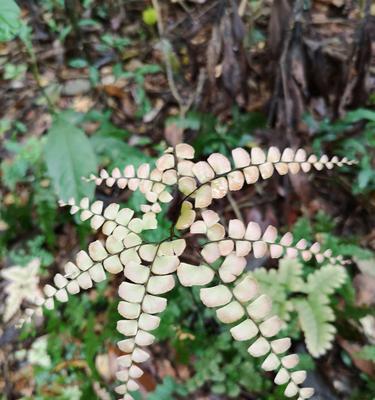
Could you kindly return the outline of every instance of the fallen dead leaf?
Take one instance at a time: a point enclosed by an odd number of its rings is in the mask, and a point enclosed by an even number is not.
[[[76,97],[73,102],[73,109],[78,112],[86,113],[93,107],[94,103],[94,102],[91,97],[86,96],[82,96],[80,97]]]
[[[352,359],[355,366],[362,371],[369,375],[373,377],[375,377],[375,364],[370,361],[361,359],[357,355],[357,353],[361,350],[361,346],[358,344],[350,342],[340,337],[339,336],[338,341],[343,348],[345,349]]]
[[[367,305],[371,305],[375,304],[375,277],[370,275],[361,273],[357,275],[354,279],[354,286],[356,289],[356,304],[360,306]]]
[[[183,136],[183,129],[175,124],[176,123],[169,123],[171,124],[167,124],[164,131],[164,135],[168,143],[172,146],[174,146],[182,142]]]

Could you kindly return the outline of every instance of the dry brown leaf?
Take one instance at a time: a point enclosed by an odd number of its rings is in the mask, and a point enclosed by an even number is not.
[[[362,347],[358,344],[350,342],[340,337],[339,336],[338,341],[343,348],[347,351],[352,359],[355,366],[359,369],[367,374],[372,377],[375,377],[375,365],[372,361],[364,360],[358,357],[357,354],[361,349]]]

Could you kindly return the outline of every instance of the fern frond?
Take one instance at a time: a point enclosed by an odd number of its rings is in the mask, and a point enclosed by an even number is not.
[[[93,282],[97,283],[106,279],[106,271],[112,274],[117,274],[123,271],[124,266],[127,262],[140,260],[137,252],[141,247],[142,240],[139,235],[129,230],[125,233],[116,231],[108,236],[104,244],[98,240],[91,243],[88,247],[88,252],[82,250],[77,254],[75,262],[68,262],[64,267],[64,275],[57,273],[54,278],[54,286],[48,284],[44,287],[44,291],[46,298],[43,305],[50,310],[54,307],[54,299],[63,302],[68,301],[68,294],[72,295],[79,293],[81,289],[88,289],[93,286]]]
[[[318,357],[324,354],[332,345],[334,335],[336,331],[335,327],[330,322],[334,321],[334,315],[332,310],[328,304],[329,300],[326,296],[317,294],[315,295],[311,295],[305,300],[294,300],[294,306],[297,311],[301,327],[304,333],[307,347],[309,351],[314,357]]]
[[[347,274],[345,269],[343,267],[335,265],[326,265],[308,276],[307,282],[307,286],[306,291],[311,294],[317,293],[323,295],[329,295],[333,293],[337,288],[341,287],[347,278]]]
[[[296,259],[291,259],[285,258],[280,260],[278,270],[278,282],[288,289],[290,291],[297,291],[301,290],[301,289],[304,284],[302,277],[303,273],[303,266],[301,262]]]
[[[297,311],[302,329],[305,334],[306,344],[310,353],[316,357],[324,354],[331,346],[333,339],[334,329],[330,322],[334,322],[334,314],[332,309],[329,305],[329,300],[328,295],[332,293],[343,284],[347,276],[346,271],[342,266],[337,266],[327,265],[322,267],[309,275],[306,282],[301,279],[302,269],[302,264],[297,260],[284,259],[280,261],[280,267],[277,269],[266,270],[262,268],[253,271],[252,274],[259,282],[262,288],[273,300],[275,313],[285,321],[289,319],[289,313],[293,310]],[[294,292],[306,293],[306,299],[288,300],[288,295]]]
[[[310,398],[313,394],[313,388],[300,388],[306,377],[306,371],[289,372],[297,366],[299,361],[298,354],[285,354],[291,346],[291,340],[287,337],[280,339],[271,339],[280,332],[282,324],[280,318],[271,314],[272,302],[270,297],[260,292],[257,282],[248,276],[239,275],[233,286],[222,281],[219,285],[201,289],[200,298],[207,307],[216,308],[216,317],[223,323],[232,325],[230,332],[235,340],[251,342],[248,351],[251,356],[264,359],[261,366],[265,371],[276,371],[275,383],[279,385],[287,384],[284,394],[288,397],[298,396],[303,399]]]
[[[276,228],[269,226],[263,232],[257,223],[251,222],[246,226],[239,220],[230,220],[227,235],[224,228],[219,222],[219,216],[211,210],[202,212],[202,220],[195,221],[191,226],[190,231],[194,234],[205,234],[210,241],[203,247],[202,255],[207,263],[212,264],[220,258],[225,257],[217,272],[222,282],[227,283],[233,282],[241,276],[246,266],[246,257],[251,251],[255,258],[262,258],[268,251],[272,258],[279,258],[283,256],[294,259],[299,254],[305,261],[313,257],[320,263],[324,261],[341,264],[342,258],[334,258],[329,250],[322,253],[319,244],[315,243],[309,248],[305,240],[300,240],[293,247],[293,237],[291,233],[286,233],[281,239],[277,240],[278,234]],[[280,304],[287,304],[286,297],[286,287],[290,284],[290,290],[303,290],[305,285],[301,278],[301,264],[291,263],[284,259],[281,264],[280,269],[277,274],[277,283],[286,286],[281,292]],[[315,282],[318,289],[321,280],[330,279],[331,274],[336,276],[331,283],[321,283],[324,293],[328,293],[342,283],[345,271],[341,265],[330,265],[321,269],[314,279],[310,278],[311,289]],[[287,307],[283,313],[284,317],[289,315]],[[276,293],[270,289],[271,293],[277,298]],[[293,275],[293,267],[296,275]]]
[[[151,211],[145,213],[142,218],[133,218],[134,214],[134,211],[128,208],[120,209],[120,205],[116,203],[111,203],[105,209],[103,201],[95,201],[91,205],[87,197],[82,199],[79,203],[76,203],[74,199],[71,199],[66,203],[60,199],[59,204],[62,207],[69,206],[71,215],[72,214],[80,213],[80,219],[83,221],[90,221],[91,227],[95,230],[99,230],[100,228],[104,235],[108,236],[112,234],[121,237],[130,231],[138,233],[145,229],[156,229],[156,220],[155,213]]]
[[[153,343],[154,337],[150,332],[158,326],[160,318],[153,315],[163,311],[166,306],[166,300],[159,296],[169,291],[174,287],[175,281],[173,275],[179,264],[179,257],[186,247],[185,239],[178,239],[156,244],[144,243],[139,235],[143,230],[151,228],[149,222],[133,217],[133,213],[129,216],[128,209],[116,210],[110,204],[110,215],[105,209],[103,216],[108,219],[105,223],[112,222],[110,228],[103,229],[104,233],[108,236],[104,244],[98,241],[91,243],[87,253],[83,251],[78,253],[76,263],[68,262],[65,267],[65,276],[57,274],[54,279],[55,287],[47,284],[43,291],[47,297],[42,305],[48,308],[54,308],[54,299],[65,303],[68,299],[68,294],[76,294],[82,289],[92,288],[92,281],[99,282],[106,278],[106,271],[115,274],[123,272],[126,279],[119,287],[119,295],[124,300],[119,303],[118,311],[124,319],[118,322],[117,329],[128,338],[119,342],[119,348],[126,353],[118,359],[119,371],[116,377],[124,383],[115,389],[118,394],[124,395],[124,399],[132,399],[128,392],[138,388],[135,379],[141,376],[143,372],[136,364],[146,361],[150,355],[141,348]],[[90,208],[85,202],[83,206],[73,211],[83,211]]]
[[[119,370],[116,375],[117,379],[123,383],[114,390],[122,396],[124,400],[130,400],[134,398],[128,393],[139,388],[137,381],[144,373],[137,365],[149,359],[150,355],[143,348],[152,344],[155,338],[151,332],[159,326],[160,318],[156,315],[164,311],[167,305],[167,300],[161,296],[174,288],[175,284],[174,274],[180,265],[179,257],[185,248],[185,241],[178,240],[170,242],[164,242],[164,246],[160,245],[147,248],[142,254],[140,250],[140,261],[129,261],[124,268],[124,275],[128,279],[119,286],[119,295],[122,299],[118,306],[118,310],[123,319],[119,320],[117,324],[117,330],[127,338],[118,343],[118,347],[126,354],[118,358],[118,364]]]
[[[356,162],[346,158],[340,159],[335,156],[330,159],[326,154],[319,158],[314,155],[307,156],[306,152],[302,149],[294,150],[286,147],[282,152],[275,147],[270,147],[267,153],[260,148],[253,147],[250,154],[244,148],[237,148],[232,151],[233,167],[228,158],[219,153],[212,153],[206,161],[193,162],[185,160],[178,161],[177,170],[179,190],[188,197],[194,195],[195,201],[195,208],[206,208],[212,203],[213,199],[219,199],[225,197],[229,191],[239,191],[245,183],[254,184],[260,179],[268,179],[276,172],[280,175],[295,174],[301,171],[306,173],[310,171],[312,167],[319,171],[324,168],[331,169],[335,166],[351,165]]]
[[[344,264],[342,257],[332,257],[332,250],[321,251],[319,242],[315,242],[309,247],[304,238],[293,245],[293,236],[289,231],[278,240],[278,232],[276,228],[270,225],[263,231],[257,222],[250,222],[246,227],[241,220],[229,220],[229,231],[227,236],[224,232],[224,227],[218,223],[219,217],[215,220],[210,221],[206,224],[205,220],[212,211],[202,211],[203,220],[195,221],[190,228],[190,232],[194,234],[206,234],[209,240],[204,247],[202,254],[207,256],[210,262],[213,262],[222,256],[226,256],[234,251],[238,257],[244,257],[252,252],[255,258],[261,258],[268,254],[273,258],[277,259],[285,256],[289,258],[296,258],[299,254],[305,262],[314,257],[319,264],[327,260],[331,264]]]
[[[49,284],[45,285],[44,290],[45,297],[38,302],[38,309],[31,309],[30,316],[36,311],[40,312],[41,308],[53,309],[55,301],[68,302],[68,296],[79,293],[81,289],[88,289],[93,286],[93,282],[98,283],[106,279],[106,271],[112,274],[117,274],[123,270],[123,265],[126,260],[133,259],[138,260],[137,250],[141,251],[147,245],[141,246],[142,241],[139,235],[143,230],[156,228],[155,213],[144,214],[142,219],[133,217],[134,211],[127,208],[120,209],[119,204],[113,203],[104,208],[102,201],[97,201],[90,205],[89,200],[85,197],[77,206],[73,199],[66,203],[60,202],[61,206],[70,205],[72,214],[79,212],[82,220],[90,220],[91,226],[95,229],[101,228],[107,238],[104,244],[99,241],[92,242],[89,246],[87,252],[82,250],[77,254],[75,262],[68,262],[64,267],[64,275],[57,273],[53,279],[54,285]]]
[[[262,291],[271,297],[273,301],[273,312],[286,322],[290,319],[290,314],[293,310],[293,304],[288,299],[288,294],[294,292],[300,292],[304,291],[305,283],[302,278],[302,263],[297,259],[291,259],[285,258],[280,260],[278,269],[272,269],[258,268],[251,272],[251,275],[259,282]]]
[[[322,251],[318,242],[309,246],[305,240],[294,242],[292,234],[287,233],[280,237],[275,227],[270,226],[263,230],[254,221],[245,226],[239,219],[230,220],[227,233],[217,214],[210,210],[201,211],[201,219],[197,220],[197,209],[207,208],[214,199],[220,199],[232,191],[240,190],[245,183],[250,184],[269,178],[276,172],[281,175],[302,171],[309,172],[313,167],[317,170],[355,163],[346,159],[307,156],[304,150],[285,149],[282,153],[273,146],[266,153],[259,148],[253,148],[250,154],[242,148],[233,149],[233,163],[223,155],[214,152],[206,161],[194,162],[194,149],[188,144],[179,144],[174,149],[170,148],[156,162],[156,167],[151,170],[150,164],[143,164],[136,169],[130,164],[122,171],[115,169],[110,173],[103,169],[98,176],[92,175],[89,179],[98,184],[141,191],[149,204],[141,204],[142,218],[135,217],[133,211],[113,203],[104,208],[103,202],[97,201],[91,204],[86,197],[77,204],[73,199],[59,204],[70,206],[71,214],[79,213],[82,221],[89,220],[93,229],[102,231],[106,238],[105,242],[96,241],[90,244],[87,252],[79,252],[74,263],[69,261],[64,267],[65,273],[54,276],[54,285],[45,285],[44,292],[47,297],[37,302],[42,307],[53,308],[55,300],[63,302],[68,301],[68,294],[74,294],[106,278],[107,273],[118,274],[123,272],[125,279],[120,286],[118,310],[122,318],[117,325],[118,331],[126,337],[117,344],[125,354],[118,358],[119,370],[116,377],[123,383],[115,389],[126,400],[133,400],[129,392],[138,389],[136,381],[144,372],[136,365],[148,359],[150,354],[143,349],[155,340],[151,331],[158,326],[160,319],[157,315],[166,308],[166,299],[161,296],[174,288],[176,275],[183,286],[203,286],[200,291],[201,300],[208,307],[216,309],[217,319],[226,324],[231,324],[230,332],[235,340],[249,342],[248,353],[254,357],[264,357],[262,368],[266,371],[276,371],[275,384],[286,384],[285,395],[289,397],[299,396],[299,400],[313,396],[313,389],[300,387],[306,377],[306,371],[291,371],[299,363],[297,354],[285,355],[291,345],[290,338],[275,339],[282,326],[281,318],[272,314],[272,299],[263,293],[258,282],[245,271],[247,256],[251,253],[258,259],[268,254],[275,259],[283,257],[295,259],[299,256],[305,261],[315,258],[318,263],[326,261],[331,264],[309,277],[305,290],[308,294],[307,300],[296,303],[311,354],[320,354],[328,347],[334,331],[330,322],[335,318],[326,297],[344,282],[343,257],[333,257],[330,250]],[[161,211],[160,203],[170,203],[173,198],[171,194],[175,186],[184,194],[176,223],[172,226],[170,237],[158,243],[145,243],[141,234],[144,230],[157,228],[156,213]],[[179,261],[186,246],[185,238],[177,239],[173,229],[184,230],[190,228],[190,234],[204,234],[207,239],[201,251],[204,262],[199,267]],[[301,269],[283,259],[278,275],[281,285],[295,291],[301,284]],[[212,266],[219,259],[223,259],[218,268]],[[220,283],[212,286],[215,275]],[[258,273],[261,282],[262,269]],[[319,307],[324,307],[320,314]]]
[[[304,290],[308,295],[306,300],[295,300],[294,305],[297,311],[301,327],[304,333],[307,347],[309,351],[313,356],[318,357],[326,353],[327,350],[331,348],[335,332],[335,328],[330,322],[334,322],[335,318],[332,308],[329,305],[329,300],[328,295],[332,294],[335,290],[342,286],[347,277],[346,271],[342,266],[326,265],[308,276],[307,283]]]
[[[166,188],[177,184],[177,172],[175,164],[175,155],[167,153],[159,158],[156,162],[156,168],[150,171],[150,164],[146,163],[140,165],[137,169],[132,165],[127,165],[121,172],[119,168],[114,168],[110,174],[106,169],[101,169],[99,177],[93,174],[85,181],[94,181],[96,185],[100,185],[104,183],[107,187],[112,187],[115,185],[121,189],[127,188],[132,191],[140,190],[144,195],[149,204],[142,205],[141,210],[144,212],[150,212],[159,213],[161,210],[160,203],[167,203],[171,202],[173,198]]]
[[[310,398],[314,391],[310,388],[300,388],[306,377],[306,371],[289,372],[297,365],[299,360],[297,354],[283,355],[291,346],[291,338],[271,339],[278,334],[282,326],[282,322],[279,317],[272,315],[272,298],[260,292],[258,284],[255,279],[244,273],[246,262],[245,255],[250,251],[249,246],[239,256],[233,245],[225,246],[224,259],[217,271],[210,265],[221,257],[222,250],[217,243],[212,242],[208,245],[214,244],[218,247],[203,247],[202,256],[207,265],[203,266],[207,279],[200,281],[198,285],[209,285],[215,274],[221,282],[217,285],[200,289],[200,296],[202,301],[207,307],[216,309],[216,317],[225,324],[233,324],[230,332],[235,340],[244,341],[251,341],[248,351],[251,356],[264,358],[262,368],[266,371],[276,371],[275,384],[287,384],[284,394],[288,397],[293,397],[297,395],[302,399]],[[192,232],[205,233],[210,240],[223,241],[225,236],[225,229],[218,223],[219,215],[212,211],[205,211],[201,214],[204,220],[195,222],[192,226]],[[237,223],[229,225],[229,236],[234,237],[245,236],[245,228]],[[189,281],[190,271],[186,271],[185,280],[181,278],[179,273],[180,283],[185,284]],[[265,239],[268,239],[269,233],[267,233]],[[211,268],[211,274],[206,271]],[[198,270],[203,267],[194,267]]]

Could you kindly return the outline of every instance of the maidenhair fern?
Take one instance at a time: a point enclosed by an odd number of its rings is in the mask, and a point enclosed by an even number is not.
[[[123,280],[119,287],[118,311],[120,316],[116,329],[125,337],[117,344],[123,355],[118,358],[117,378],[121,383],[115,390],[125,400],[133,399],[130,392],[138,389],[137,379],[143,374],[140,364],[149,359],[150,354],[145,348],[155,341],[153,333],[160,323],[159,314],[168,306],[164,295],[173,289],[177,281],[184,286],[200,286],[200,298],[207,307],[215,309],[218,321],[228,325],[234,340],[248,342],[249,356],[262,358],[262,368],[275,374],[274,383],[285,386],[285,396],[306,399],[313,395],[313,389],[302,386],[307,372],[297,369],[298,355],[288,353],[292,341],[287,337],[276,338],[283,324],[280,318],[272,313],[272,298],[262,291],[257,281],[246,272],[246,259],[251,254],[256,258],[263,258],[266,254],[275,259],[283,257],[293,258],[300,257],[304,260],[314,259],[319,263],[327,262],[332,265],[341,265],[342,257],[334,258],[329,250],[322,252],[318,243],[310,245],[302,239],[295,244],[291,232],[281,236],[272,225],[263,230],[255,221],[245,224],[236,219],[228,221],[226,230],[217,213],[208,209],[213,200],[225,197],[229,191],[239,191],[245,183],[252,184],[261,179],[269,179],[275,172],[281,175],[335,167],[354,163],[345,159],[308,156],[302,148],[296,151],[288,148],[281,152],[273,146],[266,153],[259,148],[253,148],[250,154],[242,148],[233,149],[233,164],[223,155],[216,153],[209,156],[207,161],[194,162],[194,149],[188,144],[178,144],[175,149],[170,148],[156,162],[156,169],[144,163],[136,169],[131,164],[122,171],[116,168],[110,173],[104,170],[89,179],[109,187],[116,186],[121,189],[140,190],[148,202],[141,206],[141,214],[136,216],[132,210],[113,203],[106,206],[100,200],[90,204],[86,197],[78,203],[73,199],[60,204],[69,206],[72,214],[79,213],[82,220],[89,220],[93,229],[100,230],[106,238],[104,242],[97,240],[89,245],[87,251],[79,251],[74,262],[65,264],[64,273],[55,275],[53,284],[46,285],[44,289],[45,297],[38,305],[53,309],[55,301],[66,302],[69,296],[90,288],[96,283],[106,279],[108,273],[123,275]],[[178,216],[169,236],[160,242],[145,242],[143,232],[157,228],[156,214],[161,211],[161,204],[171,202],[175,197]],[[201,236],[200,266],[184,262],[184,252],[196,244],[195,235]],[[312,280],[308,282],[312,289],[317,282]],[[183,194],[181,201],[176,189]],[[303,324],[309,325],[308,319],[304,319]],[[324,293],[330,293],[327,286]]]

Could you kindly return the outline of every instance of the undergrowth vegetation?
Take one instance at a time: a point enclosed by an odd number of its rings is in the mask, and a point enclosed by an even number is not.
[[[115,399],[118,391],[126,399],[246,399],[277,400],[289,397],[309,398],[315,388],[314,398],[372,400],[375,394],[374,237],[374,160],[375,134],[373,41],[374,13],[370,0],[352,5],[338,1],[288,2],[228,1],[163,1],[117,2],[89,0],[40,0],[34,4],[19,0],[1,0],[0,5],[0,74],[3,105],[0,122],[0,399],[46,400]],[[67,205],[73,216],[58,206]]]

